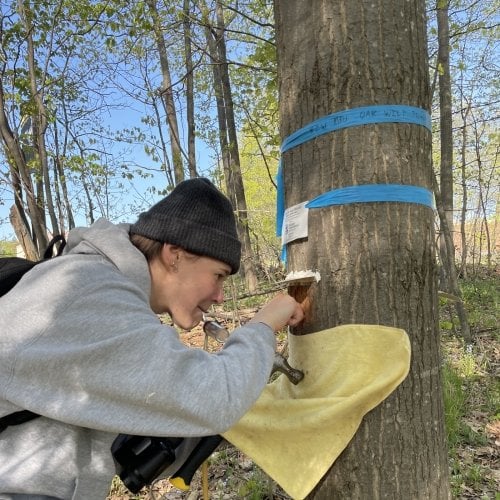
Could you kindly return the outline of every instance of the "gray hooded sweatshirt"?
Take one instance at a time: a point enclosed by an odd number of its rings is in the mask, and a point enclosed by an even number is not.
[[[115,225],[100,219],[90,228],[71,230],[64,255],[38,265],[25,275],[15,288],[0,299],[0,417],[25,408],[43,416],[27,423],[7,428],[0,436],[0,499],[15,498],[15,494],[44,495],[62,499],[100,500],[106,498],[115,470],[110,447],[118,433],[157,436],[193,437],[223,433],[236,423],[258,398],[271,372],[276,340],[271,329],[262,323],[252,323],[236,329],[218,354],[184,346],[175,329],[162,324],[149,305],[150,277],[145,257],[130,243],[127,224]],[[165,474],[174,473],[196,440],[186,440],[178,455],[178,460]]]

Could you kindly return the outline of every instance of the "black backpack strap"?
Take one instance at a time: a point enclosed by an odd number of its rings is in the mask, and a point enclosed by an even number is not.
[[[0,259],[0,296],[5,294],[14,287],[14,286],[26,272],[39,263],[15,257]],[[0,433],[4,431],[8,426],[19,425],[41,416],[28,410],[22,410],[0,418]],[[43,256],[44,260],[49,259],[53,256],[53,250],[56,243],[61,242],[56,255],[60,256],[66,244],[65,238],[61,235],[55,235],[49,243],[47,248]]]
[[[7,427],[15,425],[19,425],[39,417],[41,416],[28,410],[22,410],[5,416],[0,418],[0,433],[4,431]]]
[[[56,256],[60,256],[66,244],[66,241],[63,235],[55,235],[48,244],[43,256],[43,259],[49,259],[53,257],[53,250],[56,243],[60,242],[60,244],[57,251]]]

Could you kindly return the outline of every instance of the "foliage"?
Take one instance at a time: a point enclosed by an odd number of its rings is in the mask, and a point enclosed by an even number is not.
[[[5,128],[19,141],[32,177],[32,181],[37,187],[37,198],[41,204],[45,199],[47,212],[57,202],[60,228],[51,227],[53,231],[63,230],[66,224],[72,225],[72,211],[89,224],[98,216],[113,217],[113,210],[124,195],[119,162],[120,151],[113,143],[113,134],[104,117],[117,111],[121,104],[109,83],[111,61],[105,48],[112,37],[119,1],[105,4],[91,0],[76,3],[60,0],[56,2],[37,2],[35,15],[29,2],[7,2],[2,7],[1,27],[2,63],[0,69],[0,82],[4,97],[1,110],[7,122]],[[11,191],[15,188],[15,169],[21,169],[20,158],[14,161],[15,153],[12,143],[5,140],[2,147],[5,160],[0,168],[0,176],[11,183]],[[21,195],[20,202],[24,199],[23,191],[30,195],[30,188],[24,183],[18,188]]]
[[[276,160],[264,158],[260,149],[253,137],[244,137],[241,153],[245,192],[249,211],[249,223],[256,257],[255,261],[260,264],[262,271],[267,272],[271,269],[279,266],[279,260],[281,243],[276,234],[275,220],[276,204],[276,188],[273,182],[276,175],[277,167]]]
[[[444,361],[443,370],[443,380],[445,411],[445,421],[449,448],[451,483],[454,498],[494,498],[489,495],[500,488],[500,480],[495,474],[495,448],[500,442],[500,391],[499,376],[500,350],[499,346],[500,332],[498,324],[492,325],[490,319],[494,316],[498,317],[498,278],[494,275],[485,276],[461,282],[461,287],[471,319],[476,318],[473,327],[475,335],[473,344],[467,344],[460,338],[448,333],[443,334],[442,344]],[[447,314],[443,307],[440,312]]]
[[[498,124],[498,110],[499,96],[497,55],[499,47],[497,10],[498,0],[487,0],[479,2],[467,2],[459,0],[451,2],[439,2],[440,6],[449,5],[448,14],[450,29],[450,58],[453,141],[453,158],[450,162],[453,178],[453,215],[455,227],[455,244],[463,272],[466,264],[495,266],[494,248],[498,240],[498,225],[494,221],[498,208],[500,194],[499,189],[498,153],[499,149]],[[434,14],[435,2],[430,2],[429,29],[429,49],[431,80],[435,82],[440,71],[437,61],[437,29]],[[433,134],[435,165],[439,165],[440,138],[438,124],[439,92],[433,91],[433,108],[435,112],[435,130]]]
[[[473,280],[463,281],[461,288],[462,294],[466,307],[469,312],[469,321],[472,328],[477,330],[498,328],[498,322],[500,307],[500,290],[498,284],[494,279],[494,273],[489,277],[476,276]]]
[[[17,242],[15,241],[0,241],[0,258],[5,256],[15,256],[16,254],[16,250]]]

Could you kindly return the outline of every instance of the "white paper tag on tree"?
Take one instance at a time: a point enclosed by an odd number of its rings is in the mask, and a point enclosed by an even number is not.
[[[282,229],[282,245],[285,245],[290,242],[298,239],[307,238],[308,236],[308,213],[309,209],[304,206],[308,203],[307,201],[293,206],[285,210]]]

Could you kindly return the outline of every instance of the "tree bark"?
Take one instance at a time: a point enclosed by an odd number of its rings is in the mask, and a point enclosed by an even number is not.
[[[454,253],[447,258],[442,258],[442,263],[446,261],[451,265],[455,267],[455,251],[453,241],[454,226],[453,221],[453,138],[452,129],[452,101],[450,67],[449,61],[450,53],[449,18],[448,14],[449,0],[437,0],[438,55],[437,64],[438,68],[440,121],[440,189],[444,212],[449,230],[449,236],[452,242],[451,246],[444,240],[447,236],[443,229],[443,222],[441,222],[440,249],[441,254],[450,250]],[[441,279],[440,288],[449,292],[449,270],[442,264],[441,271]]]
[[[30,214],[33,227],[33,237],[40,253],[44,251],[48,244],[45,214],[45,205],[49,213],[53,228],[57,230],[58,225],[52,200],[47,160],[47,153],[45,145],[45,134],[47,126],[47,113],[43,99],[44,93],[44,83],[38,83],[33,36],[33,27],[31,20],[33,14],[29,8],[22,0],[18,0],[18,11],[26,32],[27,60],[31,98],[35,106],[35,111],[31,118],[33,145],[36,152],[36,166],[38,170],[37,189],[37,197],[36,204],[40,209]]]
[[[66,138],[63,142],[63,153],[62,155],[59,146],[59,135],[57,123],[54,127],[55,145],[56,151],[54,162],[54,176],[59,206],[60,204],[59,229],[60,233],[64,234],[67,226],[68,230],[75,228],[75,223],[72,209],[69,197],[68,186],[64,166],[64,159],[66,156],[65,152],[67,147],[67,143]],[[66,120],[65,108],[63,109],[63,115]],[[63,222],[67,219],[67,225]]]
[[[10,210],[9,218],[19,243],[23,249],[25,257],[30,260],[35,261],[39,260],[39,255],[37,249],[34,244],[22,213],[18,209],[18,207],[14,204]]]
[[[465,306],[463,301],[458,279],[458,275],[454,263],[449,261],[450,255],[453,255],[453,243],[451,232],[448,223],[440,193],[437,184],[437,179],[434,182],[434,189],[437,209],[441,223],[441,229],[445,246],[446,244],[445,252],[441,254],[445,261],[441,264],[448,270],[447,279],[447,289],[456,299],[454,303],[460,325],[461,336],[469,344],[472,340],[472,336]]]
[[[489,227],[487,203],[488,196],[488,192],[490,189],[493,173],[492,171],[490,179],[485,173],[483,167],[483,162],[482,158],[480,133],[478,131],[478,125],[476,121],[474,121],[474,137],[475,161],[477,165],[479,196],[479,200],[482,220],[481,225],[480,241],[483,242],[483,226],[486,242],[486,248],[487,266],[489,270],[492,266],[492,240]],[[482,249],[480,255],[483,255]]]
[[[0,80],[0,133],[4,146],[5,155],[9,164],[10,180],[14,195],[14,205],[11,212],[11,220],[16,236],[23,247],[26,255],[35,260],[40,256],[42,249],[38,244],[43,241],[43,234],[46,239],[46,230],[43,220],[42,208],[37,204],[34,189],[27,165],[25,156],[17,137],[13,132],[9,124],[5,108],[4,91],[1,79]],[[33,233],[30,229],[24,203],[25,196],[29,216],[33,227]],[[36,249],[35,254],[32,258],[32,248]]]
[[[470,105],[461,106],[462,123],[461,131],[462,139],[460,169],[461,174],[462,196],[462,202],[460,222],[461,234],[461,266],[460,271],[462,276],[466,278],[467,276],[467,261],[468,245],[466,237],[466,220],[468,204],[467,165],[467,129],[468,115],[470,111]]]
[[[190,179],[197,176],[195,138],[196,131],[194,113],[194,67],[192,57],[192,46],[191,33],[192,33],[190,17],[190,0],[184,0],[183,7],[183,19],[184,41],[184,45],[186,69],[186,117],[188,133],[188,137],[187,141],[188,147],[188,167]]]
[[[176,109],[174,99],[167,53],[166,47],[157,6],[155,0],[147,0],[147,4],[150,10],[153,22],[153,29],[158,50],[162,75],[162,81],[161,94],[165,107],[170,137],[172,156],[172,162],[174,170],[175,183],[177,184],[185,178],[184,173],[181,148],[179,134]]]
[[[241,170],[232,96],[225,42],[225,28],[221,3],[216,2],[217,18],[216,26],[206,27],[207,44],[213,66],[214,86],[216,96],[219,127],[219,133],[224,170],[226,187],[236,213],[238,235],[242,244],[242,273],[249,291],[254,291],[257,287],[257,278],[253,261],[253,254],[249,232],[247,207]]]
[[[316,499],[341,499],[420,498],[442,500],[450,497],[441,382],[437,309],[437,268],[435,260],[434,215],[429,208],[408,203],[361,203],[309,210],[309,236],[288,244],[288,271],[315,269],[322,278],[308,290],[310,309],[305,323],[293,333],[304,334],[347,323],[380,324],[402,328],[409,334],[412,346],[412,362],[409,376],[391,396],[366,416],[354,438],[310,496]],[[403,104],[430,110],[426,39],[425,1],[400,2],[395,0],[366,1],[275,0],[280,100],[281,135],[282,139],[316,119],[342,110],[371,105]],[[332,189],[360,184],[406,184],[432,189],[431,133],[420,125],[384,123],[347,128],[321,136],[282,154],[286,208],[310,199]]]
[[[437,0],[438,52],[437,68],[439,77],[440,136],[440,186],[435,185],[435,194],[438,199],[438,213],[440,221],[440,233],[439,238],[441,262],[440,290],[454,294],[458,299],[455,303],[455,307],[460,324],[462,337],[468,342],[472,340],[466,312],[461,296],[455,259],[453,209],[454,205],[453,198],[453,150],[451,82],[449,58],[450,52],[449,18],[448,14],[449,0]]]

